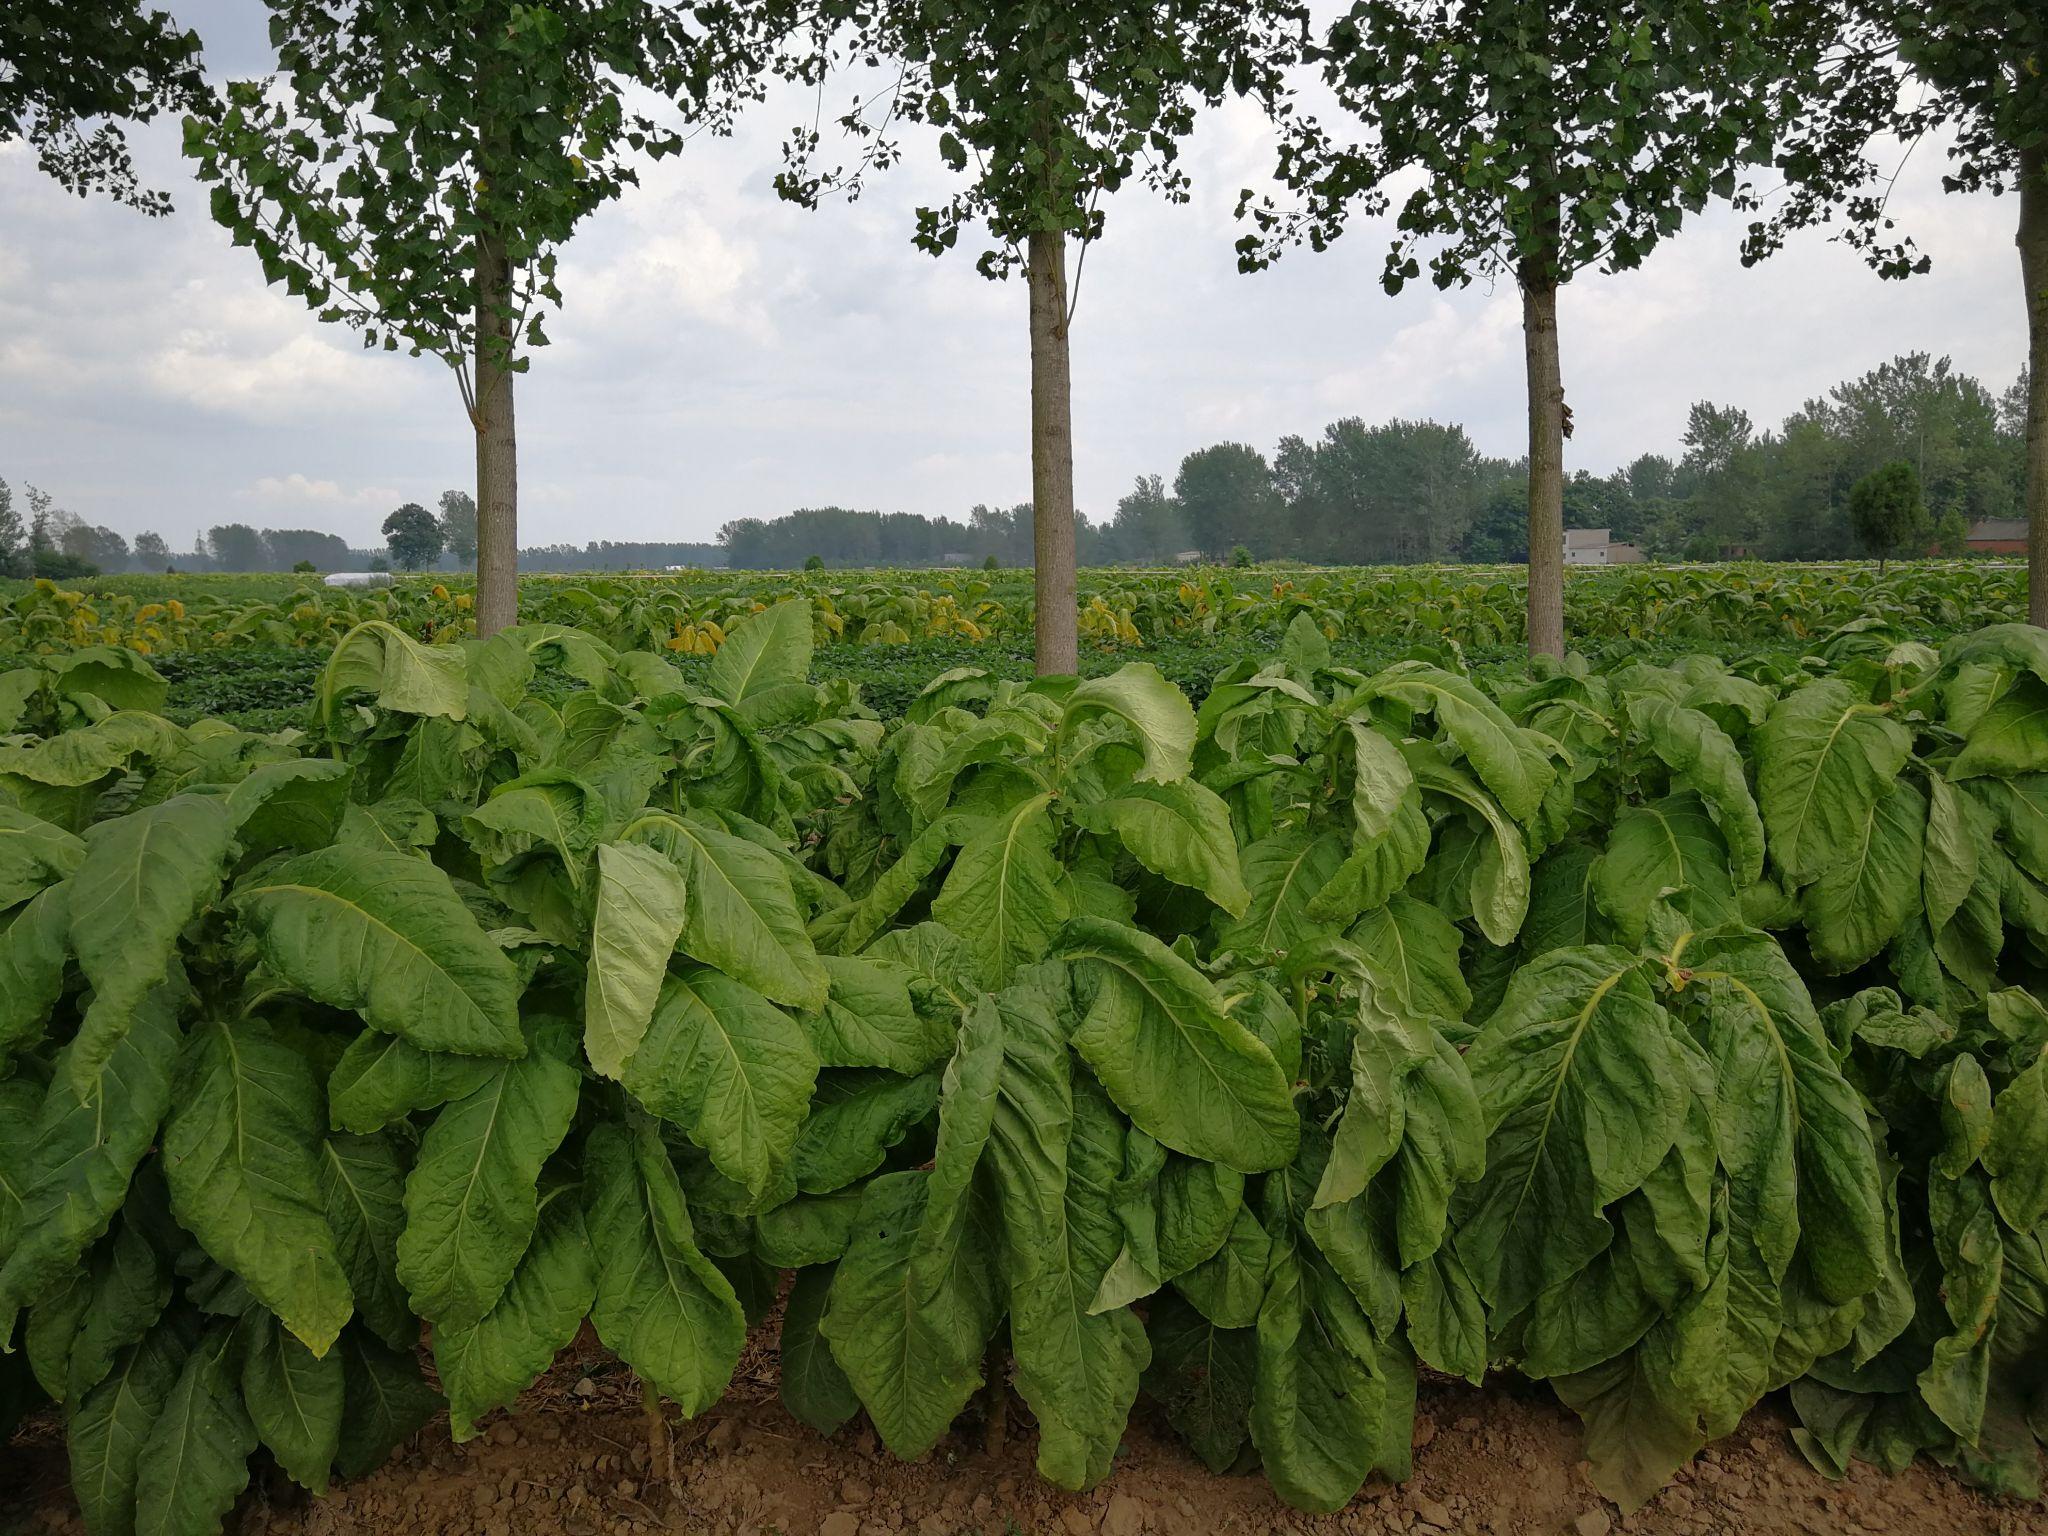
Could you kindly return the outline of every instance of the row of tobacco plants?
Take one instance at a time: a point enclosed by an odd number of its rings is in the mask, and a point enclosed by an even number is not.
[[[826,1435],[863,1412],[896,1455],[922,1456],[1005,1381],[1030,1410],[1043,1476],[1076,1489],[1108,1476],[1136,1397],[1149,1393],[1213,1469],[1254,1465],[1301,1508],[1342,1507],[1371,1473],[1406,1476],[1417,1371],[1541,1378],[1582,1418],[1597,1485],[1632,1508],[1768,1393],[1788,1387],[1805,1453],[1827,1470],[1929,1455],[2006,1494],[2035,1498],[2048,1404],[2048,1023],[2048,632],[2000,625],[1931,648],[1864,621],[1794,662],[1555,669],[1491,690],[1421,658],[1368,675],[1334,666],[1319,627],[1298,619],[1276,658],[1227,670],[1197,710],[1144,662],[1079,684],[944,673],[886,730],[846,684],[811,683],[812,609],[788,602],[738,624],[690,681],[666,657],[545,624],[435,647],[371,621],[336,646],[305,729],[267,737],[160,717],[163,683],[132,650],[89,647],[0,674],[0,1360],[13,1412],[45,1393],[65,1421],[78,1500],[93,1533],[214,1531],[263,1453],[309,1490],[368,1469],[444,1404],[457,1439],[517,1397],[587,1320],[656,1398],[696,1415],[720,1399],[750,1327],[781,1297],[782,1396]]]
[[[569,624],[614,647],[704,658],[715,653],[730,628],[762,609],[799,596],[810,604],[815,645],[889,648],[931,641],[1013,648],[1030,642],[1035,610],[1026,572],[905,570],[702,572],[643,576],[527,577],[521,584],[522,614],[529,622]],[[1083,571],[1078,625],[1089,650],[1113,652],[1194,641],[1239,640],[1264,646],[1301,614],[1339,643],[1521,646],[1527,575],[1520,567],[1407,566],[1333,569],[1294,567]],[[1574,568],[1566,590],[1567,631],[1582,646],[1646,640],[1683,646],[1808,644],[1853,620],[1871,618],[1921,636],[1951,634],[2025,609],[2025,567],[1981,561],[1896,563],[1883,575],[1872,566],[1765,565]],[[362,623],[382,619],[429,643],[458,643],[475,631],[470,577],[412,577],[383,590],[326,589],[294,577],[201,576],[111,577],[70,590],[44,580],[0,596],[0,656],[59,653],[93,644],[125,645],[148,655],[259,646],[328,650]]]

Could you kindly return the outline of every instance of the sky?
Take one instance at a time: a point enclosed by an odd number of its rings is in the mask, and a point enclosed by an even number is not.
[[[785,130],[809,115],[809,101],[771,94],[727,140],[701,136],[584,224],[562,256],[563,305],[518,392],[522,543],[713,539],[724,521],[825,505],[945,515],[1029,500],[1027,315],[1024,282],[980,278],[968,243],[936,260],[911,245],[916,207],[945,197],[950,180],[923,139],[858,201],[804,211],[778,201],[772,186]],[[475,449],[453,377],[437,359],[364,351],[352,329],[320,323],[206,217],[206,194],[180,163],[174,123],[130,132],[145,182],[172,192],[177,212],[163,220],[61,192],[20,145],[0,145],[0,480],[41,485],[66,509],[129,536],[154,529],[178,549],[217,522],[323,529],[368,546],[391,508],[473,485]],[[1347,416],[1457,421],[1483,452],[1518,457],[1526,434],[1518,301],[1511,285],[1440,294],[1425,282],[1389,298],[1377,283],[1389,226],[1361,220],[1327,253],[1296,252],[1262,275],[1235,271],[1236,195],[1270,176],[1272,140],[1262,116],[1238,103],[1206,115],[1184,153],[1194,199],[1168,206],[1137,186],[1109,201],[1106,237],[1086,256],[1072,340],[1077,504],[1101,522],[1140,474],[1172,476],[1183,454],[1221,440],[1273,447]],[[1880,282],[1854,253],[1811,232],[1756,270],[1736,260],[1742,221],[1722,210],[1692,222],[1636,272],[1574,279],[1559,305],[1564,378],[1576,425],[1566,464],[1603,473],[1648,450],[1677,454],[1689,403],[1702,398],[1742,406],[1763,429],[1834,385],[1905,351],[1929,350],[2002,391],[2022,367],[2025,331],[2010,200],[1943,193],[1940,155],[1926,146],[1906,162],[1890,206],[1935,264],[1909,283]],[[265,12],[252,0],[180,0],[176,14],[201,32],[218,76],[266,73]]]

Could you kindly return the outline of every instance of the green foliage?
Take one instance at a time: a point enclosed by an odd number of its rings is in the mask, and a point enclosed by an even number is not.
[[[519,1395],[589,1318],[605,1345],[689,1415],[719,1399],[746,1339],[734,1265],[799,1271],[784,1325],[785,1398],[825,1434],[863,1410],[898,1455],[930,1450],[981,1386],[997,1339],[1038,1425],[1041,1474],[1074,1489],[1105,1477],[1139,1391],[1154,1395],[1211,1466],[1253,1450],[1281,1495],[1307,1510],[1343,1507],[1370,1474],[1405,1477],[1417,1366],[1478,1380],[1500,1366],[1549,1382],[1583,1420],[1596,1484],[1632,1508],[1771,1390],[1790,1385],[1806,1451],[1826,1469],[1931,1454],[2004,1491],[2038,1489],[2048,1175],[2048,1013],[2028,989],[2048,944],[2039,632],[1997,625],[1932,648],[1863,623],[1795,655],[1472,672],[1416,657],[1347,667],[1308,611],[1295,612],[1272,660],[1236,659],[1194,703],[1146,662],[1079,682],[942,672],[885,729],[843,684],[810,682],[816,610],[791,601],[744,619],[695,671],[549,623],[429,648],[373,621],[334,648],[303,737],[172,726],[148,665],[110,648],[34,676],[0,780],[0,1320],[62,1408],[92,1530],[214,1530],[259,1443],[309,1489],[369,1467],[432,1406],[409,1352],[424,1318],[458,1436]]]
[[[387,516],[380,530],[385,536],[391,559],[401,570],[418,570],[437,560],[442,550],[442,529],[438,520],[417,503],[406,503]]]
[[[1910,462],[1896,459],[1859,480],[1851,490],[1849,501],[1850,524],[1860,545],[1880,562],[1911,550],[1925,547],[1933,532],[1923,502],[1919,477]]]
[[[70,192],[102,192],[154,216],[170,211],[168,196],[139,186],[125,139],[122,120],[149,121],[161,110],[203,106],[207,99],[198,34],[180,29],[167,12],[144,9],[136,0],[21,0],[11,10],[0,62],[0,141],[22,139],[34,150],[39,168]]]

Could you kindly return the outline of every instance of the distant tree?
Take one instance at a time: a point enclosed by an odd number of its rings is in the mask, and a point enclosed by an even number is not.
[[[1119,500],[1116,512],[1106,534],[1106,548],[1111,559],[1152,563],[1164,562],[1186,547],[1188,536],[1178,503],[1158,475],[1139,476],[1132,490]]]
[[[1466,562],[1484,564],[1517,564],[1527,562],[1530,524],[1527,505],[1527,485],[1503,478],[1483,500],[1461,539],[1460,554]]]
[[[135,562],[140,569],[152,571],[165,569],[171,563],[167,543],[161,535],[152,531],[145,531],[138,534],[133,543],[133,555]]]
[[[99,573],[115,573],[126,569],[129,558],[128,542],[122,535],[107,527],[88,525],[80,521],[65,529],[58,546],[65,555],[82,565],[90,565]]]
[[[171,210],[167,195],[138,186],[122,123],[147,121],[163,110],[204,110],[210,100],[200,65],[200,38],[162,11],[144,10],[139,0],[8,0],[4,21],[0,21],[0,144],[22,139],[34,152],[40,169],[80,196],[97,191],[154,216]]]
[[[1878,560],[1881,575],[1888,558],[1925,550],[1934,532],[1923,503],[1920,480],[1910,461],[1896,460],[1862,477],[1849,492],[1849,517],[1854,536],[1865,551]]]
[[[1256,558],[1251,549],[1243,544],[1237,544],[1230,550],[1229,563],[1234,568],[1248,568],[1256,563]]]
[[[477,552],[477,513],[475,499],[467,492],[451,489],[441,493],[438,506],[438,518],[442,531],[445,550],[460,565],[466,567],[474,563]]]
[[[268,550],[261,532],[252,526],[237,523],[210,527],[202,537],[202,547],[216,570],[227,572],[259,572],[270,568]]]
[[[1000,566],[997,558],[994,554],[990,554],[983,560],[983,570],[993,572],[999,570]]]
[[[13,490],[4,480],[0,480],[0,576],[25,577],[29,570],[29,557],[26,532],[19,511],[15,509]]]
[[[1830,223],[1886,278],[1927,271],[1929,262],[1896,234],[1890,192],[1896,169],[1871,150],[1934,135],[1944,139],[1949,159],[1944,188],[1967,193],[2015,191],[2020,282],[2027,320],[2024,506],[2029,525],[2029,619],[2048,627],[2048,87],[2048,8],[2033,0],[1840,0],[1820,10],[1839,17],[1837,88],[1794,123],[1776,158],[1787,173],[1788,192],[1774,201],[1771,218],[1753,224],[1743,259],[1753,261],[1780,247],[1789,228]]]
[[[816,553],[812,553],[805,559],[804,566],[805,571],[822,571],[825,567],[825,561],[822,556]]]
[[[1959,509],[1951,506],[1934,525],[1936,547],[1943,556],[1958,557],[1968,553],[1969,524]]]
[[[1241,443],[1223,443],[1195,451],[1184,458],[1174,481],[1174,498],[1193,545],[1211,556],[1221,557],[1241,542],[1263,551],[1272,551],[1279,531],[1282,502],[1270,464],[1258,450]]]
[[[264,529],[262,533],[267,570],[291,570],[302,562],[323,570],[345,570],[351,565],[352,559],[346,541],[336,535],[315,530],[292,529],[286,530]]]
[[[442,533],[438,520],[421,505],[409,502],[401,506],[387,517],[381,526],[393,564],[406,571],[423,569],[438,559],[442,550]]]
[[[368,568],[371,572],[380,573],[389,572],[390,564],[386,557],[381,555],[372,555],[368,563]]]

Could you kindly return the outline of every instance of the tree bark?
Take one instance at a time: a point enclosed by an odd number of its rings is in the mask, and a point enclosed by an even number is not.
[[[2028,520],[2029,622],[2048,628],[2048,150],[2033,148],[2019,152],[2019,227],[2017,237],[2027,304],[2029,358],[2025,499]]]
[[[512,321],[506,310],[509,270],[502,239],[483,234],[476,239],[477,293],[473,423],[476,438],[477,588],[475,611],[477,635],[484,638],[517,623],[517,476],[513,373],[504,365],[510,360]]]
[[[1064,232],[1040,231],[1030,234],[1027,257],[1030,314],[1032,471],[1035,583],[1035,656],[1038,675],[1072,675],[1078,668],[1077,597],[1068,309]]]
[[[1529,533],[1527,615],[1527,646],[1530,654],[1563,657],[1563,467],[1564,401],[1557,333],[1557,282],[1547,275],[1528,274],[1522,280],[1529,426]]]

